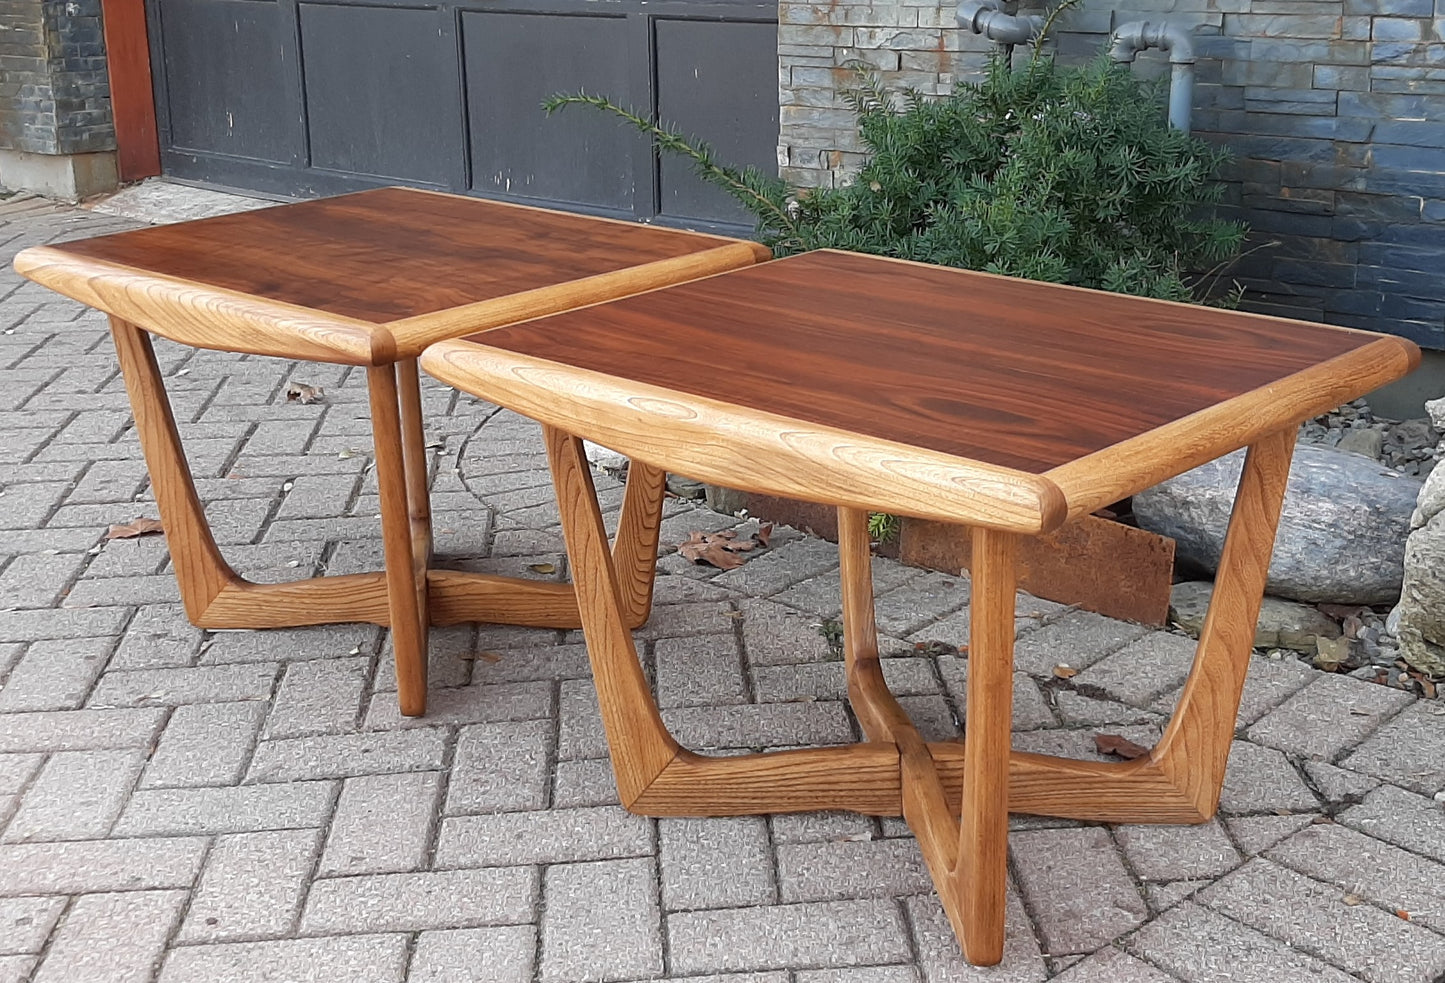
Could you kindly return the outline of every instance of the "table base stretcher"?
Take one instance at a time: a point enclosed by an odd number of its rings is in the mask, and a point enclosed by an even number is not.
[[[254,583],[234,573],[220,552],[198,496],[148,332],[112,316],[111,329],[187,618],[196,626],[211,629],[262,629],[361,621],[392,628],[401,713],[422,714],[426,700],[428,626],[478,622],[565,629],[581,627],[574,589],[566,584],[434,568],[426,454],[416,358],[367,368],[385,560],[385,571],[318,577],[277,584]],[[612,563],[622,573],[621,616],[633,628],[647,620],[651,604],[653,560],[657,551],[666,474],[641,467],[629,475]]]
[[[1012,811],[1096,821],[1140,823],[1203,823],[1217,808],[1294,445],[1294,426],[1267,434],[1249,447],[1225,543],[1216,588],[1184,691],[1162,738],[1147,757],[1116,764],[1010,751],[1017,533],[975,529],[965,738],[960,742],[925,742],[887,688],[878,659],[866,511],[840,507],[838,523],[848,695],[867,740],[847,746],[709,757],[686,750],[666,731],[629,632],[654,561],[623,539],[610,551],[581,439],[551,426],[543,427],[602,717],[621,801],[629,811],[650,816],[715,816],[829,810],[904,817],[915,835],[966,958],[977,965],[995,965],[1003,956],[1008,813]],[[628,480],[660,488],[662,472],[634,460]]]

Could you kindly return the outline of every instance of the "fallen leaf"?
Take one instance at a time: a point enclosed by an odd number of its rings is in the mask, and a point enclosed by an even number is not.
[[[1096,748],[1100,754],[1112,754],[1127,760],[1132,760],[1146,756],[1150,753],[1149,749],[1118,735],[1102,734],[1096,733],[1094,737]]]
[[[532,571],[539,574],[551,574],[556,572],[556,566],[551,563],[537,563],[535,564],[530,564],[528,568]]]
[[[757,544],[753,539],[738,541],[736,531],[730,530],[714,533],[704,533],[698,530],[690,531],[688,540],[678,546],[678,554],[695,563],[706,563],[723,570],[735,569],[746,561],[737,553],[751,551]]]
[[[1052,673],[1054,677],[1062,679],[1069,679],[1075,677],[1080,671],[1065,664],[1059,664],[1052,668]]]
[[[774,528],[773,524],[765,522],[760,524],[759,528],[755,535],[756,540],[766,549],[770,543],[770,538]]]
[[[1359,906],[1364,900],[1359,896],[1352,893],[1348,893],[1342,896],[1343,903],[1348,906]]]
[[[1412,920],[1410,913],[1403,909],[1396,909],[1395,913],[1397,917],[1408,922]]]
[[[304,405],[319,401],[324,397],[324,388],[298,383],[291,383],[288,387],[286,393],[287,400],[298,402]]]
[[[496,653],[487,651],[480,651],[478,652],[463,654],[460,658],[472,660],[479,660],[494,664],[498,662],[502,661],[502,656]]]
[[[915,643],[914,650],[925,656],[937,656],[946,655],[951,656],[959,654],[960,650],[958,646],[939,640],[929,640]]]
[[[105,536],[106,540],[133,538],[145,535],[163,532],[163,526],[159,520],[139,517],[126,524],[116,524],[110,525]]]

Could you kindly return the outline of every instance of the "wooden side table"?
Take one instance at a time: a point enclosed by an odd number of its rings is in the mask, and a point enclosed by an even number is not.
[[[818,251],[430,347],[421,363],[434,377],[542,421],[618,788],[624,806],[645,815],[724,815],[830,809],[903,816],[914,831],[967,959],[986,966],[1002,958],[1008,810],[1112,822],[1206,822],[1217,806],[1298,423],[1409,372],[1419,350],[1401,339],[1274,318],[1115,295],[838,252]],[[821,501],[838,506],[848,691],[866,740],[849,746],[706,758],[680,747],[662,723],[627,627],[626,571],[610,556],[579,433],[642,462],[752,491]],[[1150,756],[1121,764],[1073,760],[1010,750],[1016,547],[1021,537],[1041,534],[1242,445],[1248,448],[1214,597],[1178,709]],[[925,743],[884,683],[877,650],[867,532],[868,508],[974,526],[966,734],[962,742]]]
[[[401,711],[414,716],[425,711],[427,625],[482,621],[563,628],[579,626],[576,602],[568,585],[432,569],[428,482],[416,356],[434,341],[752,264],[771,255],[755,243],[416,190],[389,188],[21,251],[14,263],[21,275],[111,315],[111,327],[187,616],[205,628],[263,628],[354,621],[391,626]],[[367,367],[386,571],[271,585],[246,582],[230,568],[219,552],[196,493],[149,337],[150,333],[202,348]],[[628,621],[645,621],[650,601],[648,565],[654,555],[666,474],[643,465],[627,488],[617,549],[620,568],[639,571],[628,597]]]

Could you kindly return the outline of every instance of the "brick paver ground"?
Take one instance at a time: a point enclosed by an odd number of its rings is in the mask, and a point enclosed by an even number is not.
[[[1445,705],[1256,655],[1220,819],[1200,828],[1113,827],[1019,817],[1012,842],[1009,938],[1004,965],[986,972],[965,966],[904,824],[839,814],[649,821],[618,808],[579,634],[480,626],[434,634],[432,713],[420,722],[397,717],[386,632],[367,626],[208,634],[185,623],[161,538],[102,541],[107,524],[155,514],[103,319],[10,273],[9,256],[27,245],[123,228],[128,220],[31,200],[0,203],[0,867],[0,982],[389,981],[820,983],[1345,981],[1435,983],[1445,977],[1445,814],[1432,796],[1445,784]],[[380,556],[363,378],[358,370],[205,352],[158,344],[204,500],[238,569],[265,580],[374,568]],[[839,666],[816,626],[836,611],[836,558],[826,544],[780,530],[770,551],[728,574],[693,566],[664,549],[653,618],[640,635],[668,722],[689,745],[708,748],[775,747],[855,739]],[[1097,729],[1151,741],[1176,696],[1189,646],[1180,638],[1023,597],[1019,605],[1018,746],[1088,756]],[[426,382],[439,551],[460,567],[563,578],[566,566],[537,429],[527,421]],[[964,641],[966,581],[877,561],[889,678],[928,732],[955,735],[967,660],[915,648],[916,641]],[[741,522],[675,502],[665,523],[664,543]],[[325,401],[303,406],[283,397],[292,380],[325,387]],[[1051,675],[1058,661],[1085,670],[1069,681]],[[601,479],[606,503],[619,503],[617,483]]]

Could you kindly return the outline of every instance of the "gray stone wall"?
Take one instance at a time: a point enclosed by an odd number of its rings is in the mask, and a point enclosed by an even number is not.
[[[1060,19],[1059,56],[1073,61],[1094,56],[1117,24],[1136,19],[1166,19],[1195,29],[1198,54],[1194,123],[1196,134],[1232,149],[1227,209],[1253,227],[1249,253],[1232,272],[1246,288],[1250,309],[1405,335],[1430,348],[1445,348],[1445,122],[1445,0],[1125,0],[1116,4],[1089,0]],[[847,0],[830,6],[781,0],[779,41],[781,120],[779,160],[783,175],[804,187],[837,184],[860,159],[850,114],[836,94],[852,77],[845,65],[857,59],[875,67],[891,85],[911,85],[927,93],[945,93],[956,81],[977,75],[989,45],[953,27],[953,3],[913,5],[895,0]],[[1163,73],[1163,60],[1142,55],[1137,72]]]
[[[0,0],[0,81],[0,149],[49,154],[74,154],[115,149],[102,29],[100,0]]]

